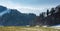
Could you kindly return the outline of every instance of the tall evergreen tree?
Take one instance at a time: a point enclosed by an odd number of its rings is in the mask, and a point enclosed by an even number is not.
[[[47,8],[47,17],[49,14],[49,10]]]
[[[51,14],[52,15],[53,15],[55,11],[53,7],[50,12]]]

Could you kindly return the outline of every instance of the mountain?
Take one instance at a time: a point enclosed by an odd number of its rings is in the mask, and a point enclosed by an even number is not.
[[[45,25],[45,26],[54,26],[54,25],[60,25],[60,5],[54,8],[53,8],[49,11],[48,9],[47,12],[42,12],[42,13],[40,13],[40,16],[37,16],[35,14],[32,13],[29,13],[30,14],[22,13],[15,9],[9,9],[3,6],[0,6],[0,25],[2,25],[2,26],[26,26],[26,25],[31,25],[31,26],[40,25],[40,26],[44,26]],[[47,12],[48,12],[48,13]]]
[[[39,25],[45,26],[43,25],[49,26],[60,25],[60,5],[56,6],[55,8],[51,8],[50,12],[49,10],[48,12],[48,16],[47,13],[46,11],[46,13],[44,12],[41,13],[39,17],[38,15],[36,22],[37,21],[36,25],[38,22],[38,26]],[[46,15],[47,15],[46,17],[45,15]]]
[[[36,15],[31,13],[28,14],[22,13],[15,9],[9,9],[3,6],[0,6],[0,25],[5,26],[22,26],[31,25],[31,22],[35,19]]]
[[[0,6],[0,13],[6,10],[7,8],[3,6]]]

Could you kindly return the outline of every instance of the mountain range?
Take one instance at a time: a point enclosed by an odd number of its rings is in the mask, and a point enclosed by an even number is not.
[[[15,9],[9,9],[3,6],[0,6],[0,25],[3,26],[20,26],[31,25],[31,22],[35,19],[36,15],[32,13],[26,14],[27,13],[22,13]]]

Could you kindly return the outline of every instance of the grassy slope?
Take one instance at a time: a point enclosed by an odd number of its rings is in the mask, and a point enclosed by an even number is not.
[[[3,26],[5,27],[0,27],[0,31],[60,31],[59,29],[48,28],[40,27],[29,27],[17,26]]]

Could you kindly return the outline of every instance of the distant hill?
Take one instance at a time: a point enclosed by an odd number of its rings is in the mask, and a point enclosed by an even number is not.
[[[15,9],[9,9],[3,6],[0,6],[0,25],[7,26],[21,26],[30,25],[32,21],[36,18],[36,15],[31,13],[27,14],[22,13]]]

